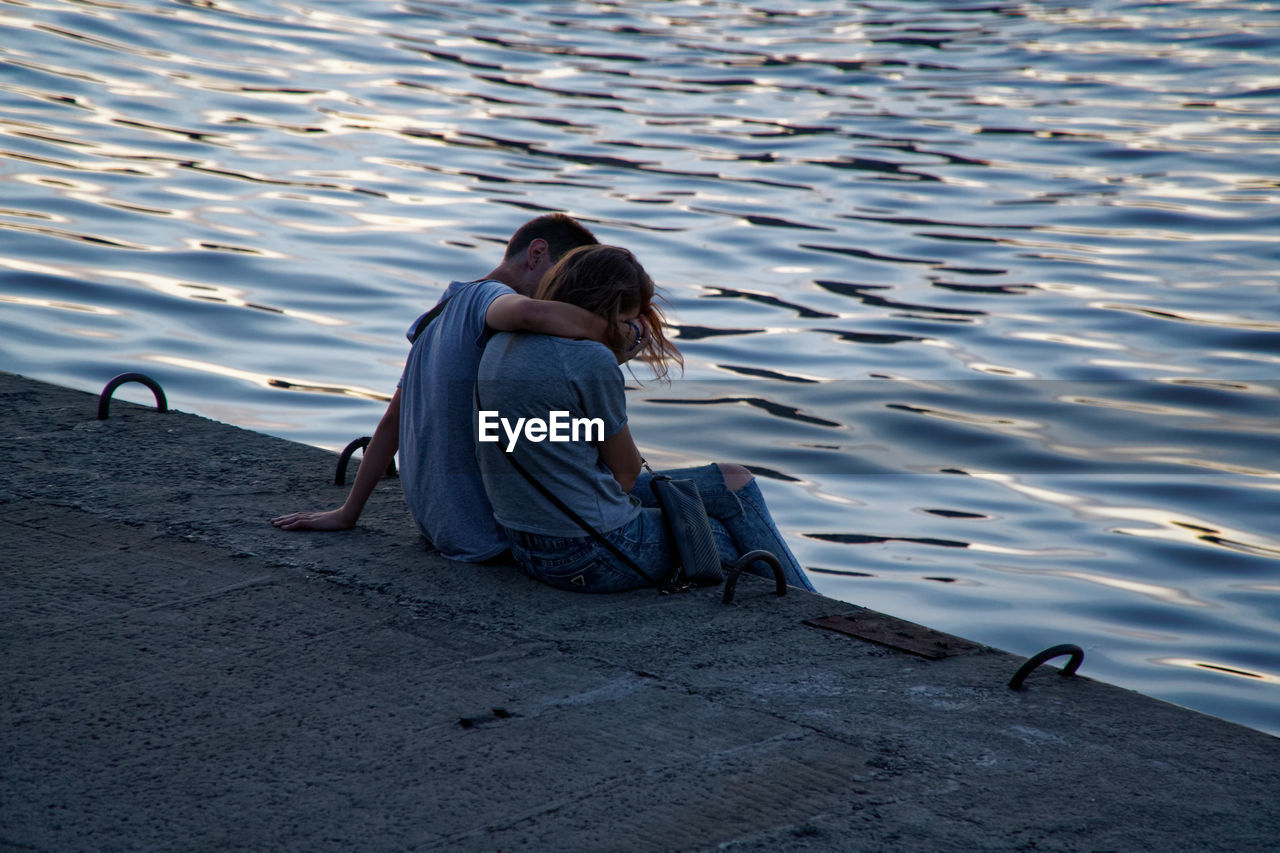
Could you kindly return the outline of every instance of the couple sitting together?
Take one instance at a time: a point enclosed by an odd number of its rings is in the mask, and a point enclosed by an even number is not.
[[[528,221],[511,237],[502,263],[482,280],[451,283],[437,305],[410,328],[411,347],[401,381],[366,450],[346,503],[336,510],[292,513],[272,520],[285,530],[340,530],[354,526],[372,490],[398,450],[405,498],[424,535],[444,557],[482,563],[511,553],[531,577],[566,590],[612,593],[650,585],[650,578],[665,578],[677,561],[675,549],[628,425],[621,364],[638,355],[660,378],[681,355],[665,335],[652,280],[628,250],[599,244],[589,230],[565,214],[553,214]],[[728,563],[757,548],[772,552],[781,563],[789,586],[814,589],[779,533],[751,474],[739,465],[722,463],[659,473],[694,481],[706,508],[721,559]],[[554,421],[555,413],[593,427],[573,440],[551,442],[513,424]],[[481,412],[497,412],[506,425],[483,435]],[[564,507],[595,529],[608,545],[588,534]],[[771,568],[759,560],[746,570],[772,578]]]

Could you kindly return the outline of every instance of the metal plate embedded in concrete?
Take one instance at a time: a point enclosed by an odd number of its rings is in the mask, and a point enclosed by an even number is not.
[[[873,611],[862,611],[855,614],[826,616],[804,621],[806,624],[887,646],[934,660],[979,650],[981,645],[913,623]]]

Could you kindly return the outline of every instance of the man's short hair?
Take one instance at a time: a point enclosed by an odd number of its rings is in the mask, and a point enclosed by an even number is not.
[[[534,240],[540,238],[547,242],[552,261],[556,261],[569,251],[582,246],[595,245],[599,242],[591,231],[571,217],[563,213],[554,213],[538,217],[525,223],[513,235],[508,243],[504,260],[510,259],[525,251]]]

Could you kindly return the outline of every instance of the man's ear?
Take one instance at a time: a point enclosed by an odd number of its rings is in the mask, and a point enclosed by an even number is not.
[[[545,258],[549,257],[550,248],[548,242],[542,238],[535,238],[530,244],[526,251],[525,264],[527,269],[535,269]]]

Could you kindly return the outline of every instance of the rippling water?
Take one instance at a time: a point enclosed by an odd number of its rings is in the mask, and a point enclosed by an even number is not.
[[[1063,641],[1086,647],[1084,672],[1280,735],[1280,4],[1272,2],[753,2],[437,3],[0,0],[0,367],[95,392],[114,374],[139,369],[160,379],[176,407],[330,448],[372,431],[404,360],[403,329],[451,280],[486,273],[516,225],[543,210],[569,210],[607,241],[631,246],[666,290],[688,367],[684,380],[632,389],[633,430],[652,462],[742,461],[758,471],[778,517],[823,592],[1026,654]]]

